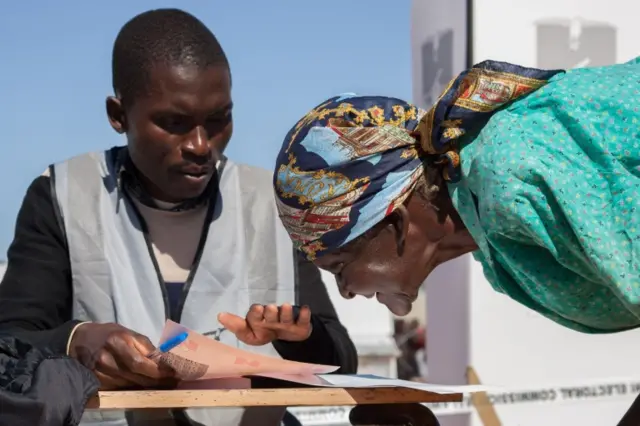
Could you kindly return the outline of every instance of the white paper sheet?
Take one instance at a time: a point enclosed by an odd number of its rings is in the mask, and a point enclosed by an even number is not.
[[[400,387],[413,389],[442,394],[455,394],[457,393],[468,394],[480,392],[499,392],[501,389],[497,387],[478,385],[442,385],[410,381],[388,378],[372,375],[351,375],[329,374],[305,375],[277,374],[268,374],[264,376],[276,379],[289,381],[312,386],[327,387],[352,388],[393,387]]]

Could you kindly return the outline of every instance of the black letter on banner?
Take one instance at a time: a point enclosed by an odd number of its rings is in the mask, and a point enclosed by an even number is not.
[[[422,94],[424,105],[427,109],[431,107],[444,90],[453,77],[453,57],[454,53],[453,49],[454,31],[451,28],[425,41],[422,46]]]

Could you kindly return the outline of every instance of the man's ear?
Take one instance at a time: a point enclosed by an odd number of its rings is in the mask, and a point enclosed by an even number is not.
[[[106,98],[106,110],[107,114],[110,124],[115,131],[121,134],[125,133],[127,130],[126,122],[126,118],[122,104],[121,100],[116,97],[111,96]]]
[[[403,253],[409,230],[410,218],[409,212],[407,208],[403,203],[394,211],[392,219],[392,224],[395,230],[397,250],[399,255]]]

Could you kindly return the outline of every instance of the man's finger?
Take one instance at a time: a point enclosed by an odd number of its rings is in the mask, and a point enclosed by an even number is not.
[[[131,345],[143,355],[146,356],[154,352],[156,348],[150,340],[145,336],[141,334],[133,332],[134,333],[128,334],[126,338]]]
[[[280,322],[285,325],[294,323],[293,309],[292,305],[288,304],[283,304],[280,309],[279,318],[280,316]]]
[[[236,315],[229,313],[220,313],[218,316],[218,320],[222,326],[235,335],[242,334],[249,332],[250,330],[247,320]]]
[[[305,326],[311,323],[311,311],[309,307],[308,306],[305,306],[301,307],[300,312],[298,319],[297,324],[301,326]]]
[[[138,386],[144,388],[156,388],[164,385],[162,384],[173,379],[167,378],[162,378],[160,379],[154,378],[128,370],[128,367],[123,363],[116,370],[112,370],[109,368],[104,368],[101,372],[111,377],[117,377],[131,384],[128,386]]]
[[[127,366],[122,362],[120,357],[116,352],[113,340],[109,345],[109,350],[101,350],[97,357],[97,360],[95,364],[94,373],[100,373],[111,378],[118,378],[117,382],[120,387],[131,387],[136,385],[144,387],[150,387],[154,386],[154,379],[136,374]]]
[[[95,354],[95,359],[93,363],[92,369],[96,371],[118,371],[118,365],[113,355],[109,350],[103,349]]]
[[[148,346],[149,343],[145,342],[143,336],[137,336],[132,335],[129,339],[123,339],[117,342],[114,342],[111,349],[113,356],[120,367],[126,371],[133,373],[139,376],[144,376],[153,379],[159,379],[174,376],[170,370],[160,369],[159,364],[148,358],[145,354],[151,353]],[[144,351],[144,355],[138,348],[139,346]],[[136,340],[140,337],[140,341]]]
[[[268,304],[264,310],[264,316],[265,322],[269,325],[274,325],[278,323],[279,323],[279,310],[277,305],[273,304]]]
[[[264,318],[265,311],[265,307],[260,304],[253,304],[250,308],[247,314],[246,319],[250,327],[255,326],[263,322]]]
[[[110,390],[121,389],[135,386],[135,383],[130,382],[123,378],[118,376],[114,376],[98,371],[94,371],[94,373],[98,379],[100,383],[100,390]]]

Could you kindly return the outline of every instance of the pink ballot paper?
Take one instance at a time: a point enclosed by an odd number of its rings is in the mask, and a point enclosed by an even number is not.
[[[296,362],[250,352],[227,345],[188,329],[181,325],[171,321],[167,321],[159,344],[186,331],[188,335],[186,340],[171,350],[160,355],[160,361],[172,367],[182,381],[179,388],[188,389],[245,389],[251,387],[251,381],[243,376],[260,376],[313,386],[326,387],[371,388],[378,387],[404,387],[443,394],[450,393],[469,393],[493,391],[500,389],[486,386],[451,386],[413,382],[368,375],[347,375],[327,374],[335,371],[340,367]]]
[[[185,341],[168,352],[162,354],[160,361],[174,369],[181,380],[188,381],[228,378],[247,376],[260,376],[269,377],[282,375],[303,376],[301,377],[330,373],[337,370],[339,366],[332,366],[304,363],[285,360],[279,358],[250,352],[230,346],[190,330],[181,325],[171,321],[167,321],[161,337],[160,344],[167,340],[184,332],[188,332],[188,336]]]

